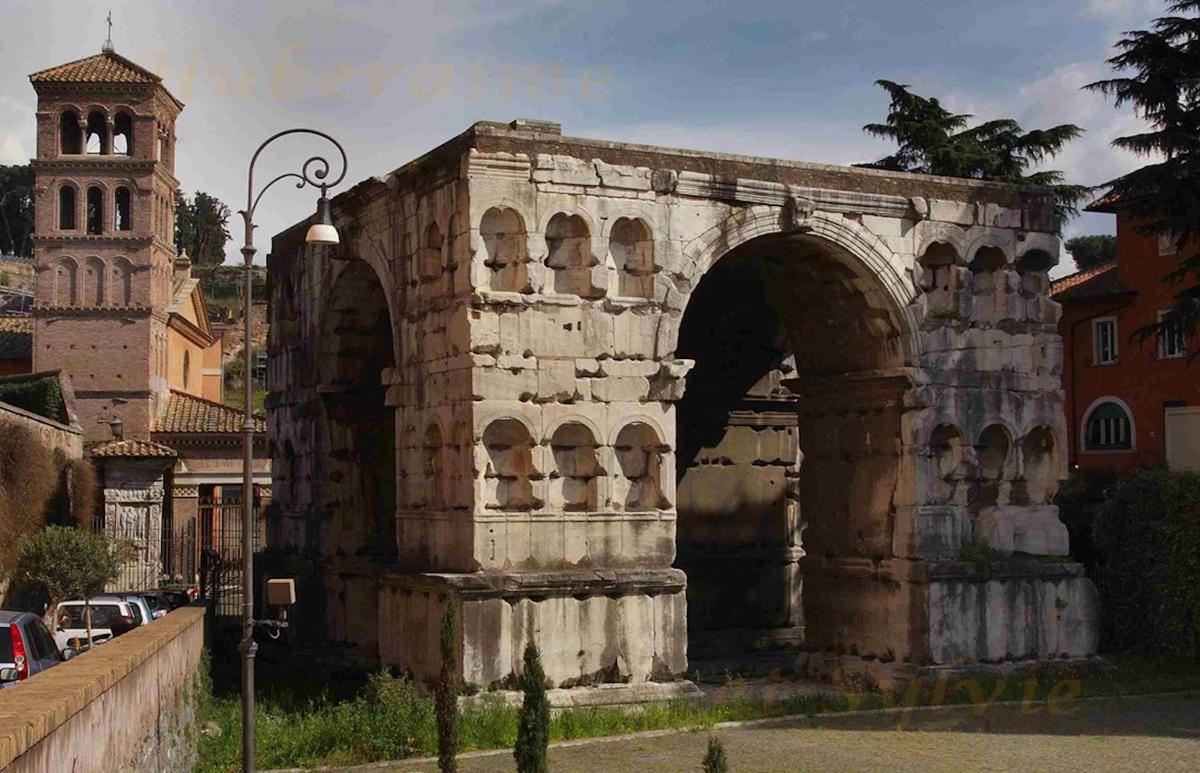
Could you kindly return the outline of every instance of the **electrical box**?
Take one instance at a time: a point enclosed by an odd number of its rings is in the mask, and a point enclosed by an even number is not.
[[[267,583],[267,604],[270,606],[290,606],[294,604],[296,600],[295,587],[295,580],[288,578],[286,579],[270,579]]]

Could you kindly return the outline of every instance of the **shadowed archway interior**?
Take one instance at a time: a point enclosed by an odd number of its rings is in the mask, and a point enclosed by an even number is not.
[[[837,646],[844,607],[821,600],[824,583],[804,581],[815,563],[856,557],[881,558],[891,553],[892,496],[900,471],[899,412],[879,389],[879,378],[903,364],[900,322],[878,281],[848,252],[818,237],[773,235],[752,239],[721,257],[696,286],[680,328],[677,356],[695,360],[677,416],[678,566],[688,574],[689,652],[699,658],[781,647]]]

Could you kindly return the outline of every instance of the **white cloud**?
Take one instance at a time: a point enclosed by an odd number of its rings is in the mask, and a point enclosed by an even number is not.
[[[30,150],[26,148],[20,137],[14,134],[11,134],[0,137],[0,163],[9,164],[23,164],[29,161],[32,154]]]
[[[1114,21],[1146,16],[1163,10],[1165,5],[1159,0],[1084,0],[1081,13],[1085,16]]]

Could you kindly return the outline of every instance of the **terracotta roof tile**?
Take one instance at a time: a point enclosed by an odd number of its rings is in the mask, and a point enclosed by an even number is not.
[[[104,52],[99,54],[36,72],[29,76],[32,82],[95,83],[160,83],[162,78],[114,52]]]
[[[153,431],[160,433],[207,433],[236,434],[242,431],[243,413],[238,409],[188,394],[172,390],[167,401],[166,408],[158,419]],[[255,416],[256,432],[266,432],[266,423],[264,417]]]
[[[31,333],[33,318],[30,316],[0,316],[0,332],[23,333]]]
[[[88,452],[91,456],[107,458],[116,457],[156,458],[171,458],[177,456],[176,451],[170,447],[150,441],[130,439],[104,441],[89,448]]]
[[[1117,264],[1114,260],[1086,270],[1077,272],[1052,282],[1051,287],[1051,297],[1058,299],[1082,297],[1119,291],[1120,289],[1117,275],[1115,271]]]
[[[31,357],[32,349],[32,318],[27,316],[0,316],[0,359],[21,359]]]

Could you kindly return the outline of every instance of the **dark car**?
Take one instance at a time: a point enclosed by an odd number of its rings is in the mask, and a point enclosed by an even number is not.
[[[16,676],[14,681],[21,680],[52,667],[75,655],[75,650],[68,648],[60,652],[40,617],[27,612],[9,611],[0,611],[0,671],[6,671],[7,675]],[[0,687],[6,683],[0,680]]]
[[[156,590],[148,590],[146,591],[139,591],[135,593],[145,600],[149,607],[152,614],[152,619],[158,619],[174,609],[165,591]]]

